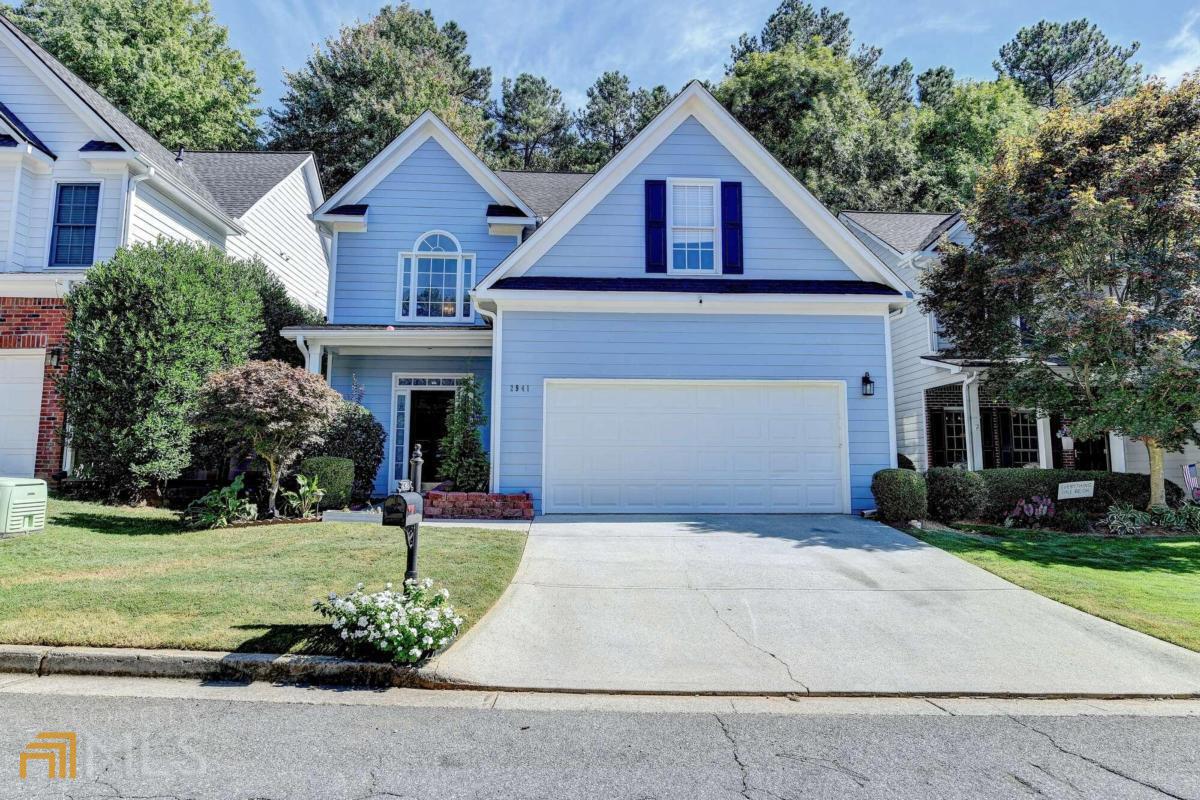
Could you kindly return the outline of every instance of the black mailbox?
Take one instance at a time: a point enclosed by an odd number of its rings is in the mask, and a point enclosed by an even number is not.
[[[421,523],[423,518],[423,498],[418,492],[402,492],[388,496],[384,502],[382,524],[386,526],[397,526],[406,528]]]

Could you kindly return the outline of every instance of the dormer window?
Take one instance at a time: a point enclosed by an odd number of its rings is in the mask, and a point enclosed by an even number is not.
[[[693,275],[719,274],[721,270],[720,215],[719,181],[714,179],[669,179],[668,184],[667,223],[670,240],[669,272]]]
[[[473,316],[469,293],[475,282],[475,254],[463,253],[459,241],[450,233],[443,231],[431,231],[418,238],[411,252],[401,254],[397,296],[397,319],[402,320],[447,321],[470,320]]]

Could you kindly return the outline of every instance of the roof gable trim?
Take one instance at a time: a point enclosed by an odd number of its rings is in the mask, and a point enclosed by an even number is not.
[[[693,81],[621,151],[613,158],[482,282],[480,289],[490,288],[501,278],[523,274],[605,197],[676,129],[692,116],[855,273],[864,280],[880,282],[902,292],[908,289],[897,276],[804,187],[697,81]]]
[[[322,214],[339,205],[356,204],[396,169],[423,144],[432,138],[499,204],[514,206],[532,218],[535,214],[434,112],[425,111],[398,136],[331,197],[323,203],[316,213]]]

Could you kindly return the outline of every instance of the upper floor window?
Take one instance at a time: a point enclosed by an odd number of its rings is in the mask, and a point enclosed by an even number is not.
[[[450,233],[443,231],[431,231],[420,237],[411,252],[401,254],[400,274],[398,284],[397,319],[444,320],[465,320],[473,316],[469,294],[475,283],[475,255],[463,253],[459,241]]]
[[[94,257],[100,190],[100,184],[61,184],[57,186],[49,260],[49,266],[89,266],[94,262]]]
[[[720,181],[713,179],[670,179],[668,183],[667,223],[671,248],[669,271],[673,273],[702,274],[715,274],[721,272],[720,253]]]

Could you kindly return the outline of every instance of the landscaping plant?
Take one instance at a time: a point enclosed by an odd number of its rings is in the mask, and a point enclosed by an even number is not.
[[[1123,503],[1145,508],[1150,496],[1150,479],[1147,475],[1098,471],[1055,469],[998,468],[978,471],[986,491],[982,519],[994,522],[1002,522],[1018,501],[1035,495],[1053,497],[1057,495],[1058,485],[1065,482],[1090,481],[1094,483],[1094,496],[1090,498],[1078,498],[1067,501],[1070,507],[1097,516],[1103,515],[1112,504]],[[1182,500],[1182,490],[1173,482],[1166,486],[1168,502],[1175,505]]]
[[[489,476],[489,462],[481,441],[480,430],[485,421],[483,401],[478,385],[473,376],[469,376],[460,382],[453,402],[447,414],[447,432],[438,445],[441,468],[438,479],[451,481],[456,491],[473,492],[484,492],[488,490]]]
[[[320,508],[345,508],[350,501],[355,469],[354,463],[350,459],[328,456],[320,456],[303,459],[297,471],[302,475],[309,476],[315,481],[319,480],[323,488],[323,498],[320,504]]]
[[[251,521],[257,517],[257,506],[242,495],[244,488],[244,476],[239,474],[230,485],[210,492],[191,503],[183,513],[184,524],[191,528],[213,529],[226,527],[234,523]]]
[[[75,283],[66,299],[68,309],[69,371],[57,384],[63,400],[76,462],[109,501],[136,502],[157,492],[189,465],[195,428],[193,418],[198,392],[209,374],[245,360],[257,343],[261,330],[261,302],[246,265],[214,248],[162,240],[156,244],[121,248],[112,258],[89,269],[87,281]]]
[[[1059,530],[1069,533],[1083,533],[1090,530],[1090,522],[1086,513],[1077,509],[1069,509],[1059,511],[1056,516],[1054,527]]]
[[[929,516],[935,520],[947,523],[962,520],[971,520],[980,518],[985,499],[985,490],[983,480],[978,473],[954,468],[942,467],[930,469],[925,476],[927,491]]]
[[[897,468],[881,470],[875,473],[872,480],[871,489],[876,502],[877,517],[884,522],[905,522],[924,519],[927,515],[927,493],[925,479],[919,472]]]
[[[355,502],[367,502],[374,492],[375,477],[383,460],[386,432],[384,427],[363,404],[364,389],[353,376],[350,398],[341,404],[333,420],[323,435],[323,443],[318,447],[310,447],[306,452],[306,457],[323,456],[350,459],[353,463],[353,483],[349,499]],[[334,499],[330,498],[326,501],[331,507],[335,506]],[[342,507],[347,502],[340,502],[335,507]],[[327,488],[333,493],[333,487],[326,483]]]
[[[295,476],[297,487],[296,491],[287,490],[283,491],[284,498],[290,508],[295,512],[296,516],[303,519],[311,517],[325,495],[325,490],[319,487],[319,480],[317,476],[308,477],[301,472]]]
[[[1196,441],[1200,413],[1200,290],[1200,182],[1200,74],[1192,73],[1173,87],[1155,78],[1134,93],[1090,112],[1066,106],[1050,111],[1032,136],[1009,141],[980,180],[965,216],[976,239],[969,249],[952,247],[924,273],[922,309],[935,314],[961,357],[990,361],[989,381],[998,384],[1010,401],[1069,419],[1075,439],[1088,439],[1110,432],[1144,443],[1150,462],[1150,491],[1144,508],[1168,504],[1163,455]]]
[[[1144,527],[1153,523],[1153,517],[1148,513],[1127,504],[1116,504],[1109,508],[1104,518],[1104,522],[1110,533],[1121,536],[1131,536],[1139,534]]]
[[[1043,496],[1034,496],[1029,500],[1021,499],[1005,518],[1004,523],[1005,527],[1032,528],[1039,528],[1050,524],[1054,517],[1056,512],[1053,499]]]
[[[434,590],[434,581],[428,578],[422,581],[407,580],[402,591],[394,591],[390,582],[381,592],[365,593],[361,582],[351,594],[343,597],[331,592],[326,601],[314,600],[314,609],[332,621],[332,627],[341,639],[353,648],[371,647],[387,655],[395,662],[408,663],[417,662],[450,643],[457,635],[463,621],[448,604],[449,593],[446,589]]]
[[[271,517],[277,516],[276,499],[281,478],[307,446],[318,441],[334,416],[342,400],[325,382],[321,376],[279,361],[255,361],[219,372],[210,377],[200,394],[197,421],[204,428],[219,432],[225,439],[255,454],[265,465],[269,482],[266,512]]]

